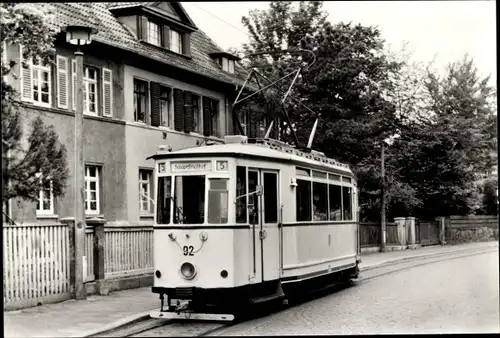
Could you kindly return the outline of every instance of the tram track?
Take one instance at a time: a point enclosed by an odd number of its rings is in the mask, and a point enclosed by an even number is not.
[[[256,318],[254,314],[239,320],[223,323],[219,322],[201,321],[184,321],[173,319],[157,319],[151,318],[130,323],[124,326],[105,332],[90,336],[93,337],[152,337],[156,336],[160,337],[187,336],[212,336],[217,335],[238,324]],[[419,258],[420,259],[402,261],[391,265],[378,266],[361,272],[361,278],[348,285],[334,285],[317,290],[310,291],[298,298],[291,305],[280,305],[269,307],[257,317],[264,317],[283,310],[295,308],[305,303],[363,283],[373,279],[404,270],[441,261],[456,259],[494,252],[498,252],[498,247],[491,247],[439,256]],[[300,318],[306,321],[307,318]]]

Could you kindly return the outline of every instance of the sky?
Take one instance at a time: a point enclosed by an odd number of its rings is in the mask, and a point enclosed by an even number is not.
[[[427,63],[434,59],[434,67],[439,73],[443,74],[448,64],[462,59],[466,53],[472,57],[481,75],[491,75],[491,84],[496,87],[496,1],[468,0],[470,1],[325,1],[322,8],[329,14],[328,19],[331,23],[346,22],[359,23],[366,26],[377,26],[388,47],[395,51],[400,50],[404,42],[407,42],[407,48],[412,54],[412,60]],[[238,48],[250,38],[241,22],[241,17],[247,15],[251,9],[267,9],[270,2],[239,2],[184,2],[183,6],[196,25],[215,41],[224,50],[233,47]]]

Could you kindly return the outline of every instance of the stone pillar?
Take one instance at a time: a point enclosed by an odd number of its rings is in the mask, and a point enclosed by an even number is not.
[[[438,222],[439,226],[439,240],[441,245],[445,245],[446,243],[445,237],[446,239],[445,233],[446,229],[445,224],[445,217],[437,217],[434,219]]]
[[[96,290],[97,294],[101,295],[105,295],[109,294],[109,288],[105,279],[105,228],[106,220],[101,218],[92,218],[87,220],[87,225],[93,227],[94,229],[93,256],[93,262],[94,274],[96,286]]]
[[[408,232],[408,248],[415,249],[416,247],[416,243],[415,224],[415,217],[407,217],[406,220],[406,228]]]
[[[397,227],[398,243],[402,248],[403,250],[406,246],[406,237],[405,224],[406,220],[405,217],[396,217],[398,218],[394,218],[394,222],[395,222]]]
[[[67,217],[60,219],[60,222],[68,226],[68,235],[69,243],[68,248],[69,270],[69,276],[70,292],[72,293],[72,297],[75,298],[76,268],[76,259],[83,260],[83,257],[76,257],[75,242],[75,217]]]

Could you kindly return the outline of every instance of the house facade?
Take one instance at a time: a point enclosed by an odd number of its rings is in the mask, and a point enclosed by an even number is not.
[[[238,58],[222,51],[210,38],[197,28],[179,2],[137,2],[132,3],[53,3],[54,25],[61,29],[69,25],[93,25],[98,31],[91,44],[82,47],[84,70],[84,129],[83,133],[85,172],[85,212],[87,217],[98,217],[106,219],[107,223],[121,225],[152,224],[153,220],[153,161],[145,158],[155,153],[159,145],[165,145],[174,150],[198,145],[207,140],[222,142],[223,136],[234,133],[231,105],[243,83],[247,74],[237,63]],[[54,126],[60,141],[68,150],[69,177],[65,195],[61,198],[54,198],[49,187],[41,191],[38,203],[11,200],[9,213],[16,222],[29,223],[53,222],[61,218],[74,216],[74,133],[76,66],[74,54],[76,47],[67,43],[63,30],[56,37],[53,64],[43,65],[35,60],[26,60],[29,65],[26,69],[18,64],[14,70],[18,77],[9,76],[7,80],[18,90],[25,105],[24,134],[29,135],[29,121],[36,116],[41,116],[45,123]],[[8,45],[6,58],[21,61],[23,46]]]

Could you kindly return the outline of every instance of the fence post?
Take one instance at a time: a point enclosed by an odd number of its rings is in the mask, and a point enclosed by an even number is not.
[[[397,217],[395,218],[394,219],[394,223],[395,221],[397,228],[398,242],[399,246],[400,244],[402,249],[405,249],[406,244],[406,240],[405,221],[405,217]]]
[[[96,286],[96,290],[99,295],[105,295],[109,294],[109,288],[105,279],[105,228],[106,220],[101,218],[92,218],[87,220],[87,225],[94,227],[93,258],[93,262],[94,274]]]
[[[68,232],[69,248],[68,257],[70,264],[69,273],[70,291],[72,295],[72,298],[76,298],[75,291],[76,293],[76,259],[82,259],[82,257],[76,258],[75,241],[75,217],[67,217],[60,219],[60,222],[68,226]]]
[[[438,222],[439,230],[439,241],[441,245],[445,245],[446,243],[445,237],[446,239],[445,232],[445,217],[437,217],[434,219]]]
[[[415,224],[415,217],[407,217],[406,220],[406,227],[409,234],[408,239],[408,247],[412,249],[415,249],[416,247],[416,243]]]

